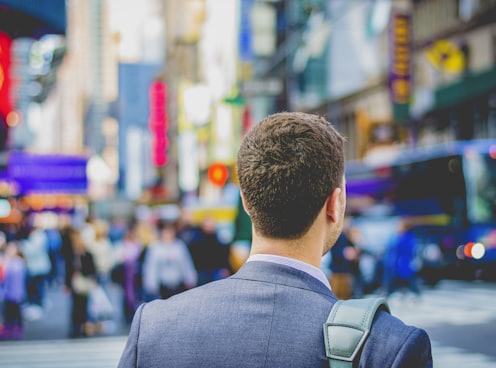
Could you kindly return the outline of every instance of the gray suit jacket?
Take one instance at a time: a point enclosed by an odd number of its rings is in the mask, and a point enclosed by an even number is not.
[[[332,292],[319,281],[306,273],[287,266],[267,262],[254,261],[246,263],[234,276],[198,287],[165,300],[157,300],[140,306],[135,315],[125,349],[119,363],[119,367],[265,367],[269,368],[284,367],[328,367],[323,338],[323,325],[336,299]],[[423,330],[408,326],[386,312],[380,312],[374,322],[371,334],[364,347],[360,367],[432,367],[432,361],[429,337]]]

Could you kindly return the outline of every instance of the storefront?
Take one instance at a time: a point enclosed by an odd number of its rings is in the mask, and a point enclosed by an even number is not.
[[[5,209],[0,215],[0,223],[18,223],[24,214],[48,212],[57,214],[62,213],[71,215],[79,209],[84,208],[87,204],[87,197],[88,183],[86,171],[88,158],[84,156],[63,155],[55,154],[36,154],[18,151],[13,151],[6,154],[6,158],[3,166],[0,170],[0,195],[5,203]]]

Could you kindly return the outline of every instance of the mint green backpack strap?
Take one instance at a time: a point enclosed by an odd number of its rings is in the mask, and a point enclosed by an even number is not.
[[[324,326],[324,335],[326,354],[329,360],[329,364],[331,368],[349,368],[353,367],[354,360],[365,342],[369,334],[375,314],[380,309],[390,313],[388,305],[385,299],[381,298],[366,298],[362,299],[339,300],[335,303]]]

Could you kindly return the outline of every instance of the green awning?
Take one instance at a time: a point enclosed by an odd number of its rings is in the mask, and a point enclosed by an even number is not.
[[[496,68],[491,69],[477,74],[473,73],[467,74],[461,78],[458,82],[439,88],[435,92],[435,102],[434,109],[436,110],[459,104],[464,101],[470,100],[479,96],[487,93],[496,88]]]

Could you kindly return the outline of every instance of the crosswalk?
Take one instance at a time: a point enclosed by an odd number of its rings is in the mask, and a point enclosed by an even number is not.
[[[496,319],[496,283],[492,288],[490,284],[481,284],[480,286],[476,283],[468,287],[464,283],[453,281],[444,281],[441,286],[433,289],[427,289],[423,290],[421,297],[417,299],[409,295],[395,294],[388,300],[393,314],[413,325],[419,325],[423,327],[437,326],[446,324],[459,325],[484,323]]]
[[[101,368],[115,368],[125,343],[125,337],[104,338],[79,340],[35,341],[27,342],[5,342],[0,344],[0,367],[5,368]],[[496,360],[481,354],[471,353],[458,348],[443,346],[433,343],[433,353],[434,367],[439,368],[465,367],[478,368],[496,367]]]
[[[434,342],[432,348],[434,367],[439,368],[465,367],[476,368],[496,368],[496,358],[492,357],[492,358],[482,354],[470,352],[463,349],[452,347],[441,346],[435,343]]]
[[[388,300],[392,314],[402,319],[405,323],[423,328],[428,332],[442,329],[450,325],[450,329],[463,334],[466,330],[463,326],[486,325],[496,325],[496,284],[479,283],[471,283],[467,287],[467,283],[454,281],[443,281],[439,287],[423,290],[421,297],[417,299],[409,295],[395,294]],[[489,355],[472,351],[468,348],[449,346],[441,338],[436,339],[431,336],[434,368],[468,367],[475,368],[496,368],[496,354]],[[496,329],[491,335],[493,342],[496,337]],[[468,341],[477,336],[465,336]],[[491,344],[488,340],[486,343]]]
[[[62,340],[26,341],[10,341],[0,342],[0,367],[5,368],[107,368],[116,368],[121,354],[124,348],[126,337],[99,337],[97,338]]]

